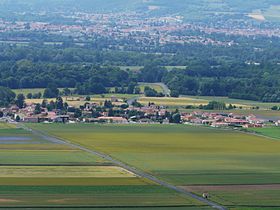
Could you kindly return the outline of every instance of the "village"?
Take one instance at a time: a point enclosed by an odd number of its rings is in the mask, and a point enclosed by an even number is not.
[[[180,111],[176,109],[172,111],[169,107],[157,105],[151,102],[146,105],[140,104],[137,100],[130,102],[125,101],[114,96],[111,96],[111,98],[102,102],[93,102],[87,97],[80,97],[71,99],[79,101],[82,105],[78,107],[70,106],[60,98],[55,101],[51,101],[43,100],[42,104],[34,103],[25,103],[24,107],[20,109],[17,105],[13,105],[8,108],[1,108],[2,117],[11,119],[17,122],[30,123],[104,123],[127,124],[177,124],[200,125],[209,126],[217,128],[261,128],[269,124],[270,125],[280,126],[280,121],[274,121],[260,118],[252,114],[248,115],[241,115],[232,113],[227,110],[227,112],[222,110],[218,111],[210,110],[190,110]]]

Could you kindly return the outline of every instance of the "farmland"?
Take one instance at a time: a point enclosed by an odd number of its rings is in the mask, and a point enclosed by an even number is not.
[[[152,182],[145,179],[141,178],[94,155],[44,138],[27,130],[3,124],[0,133],[0,207],[92,207],[135,206],[139,207],[144,206],[175,206],[183,206],[192,209],[196,206],[203,208],[201,203],[189,198],[183,197],[172,191],[159,186]]]
[[[271,185],[280,184],[280,169],[279,165],[280,157],[279,152],[280,146],[280,142],[256,136],[230,131],[200,127],[180,126],[171,125],[167,126],[161,125],[148,126],[142,125],[130,126],[124,125],[120,126],[112,125],[42,125],[33,124],[33,128],[42,130],[59,137],[88,148],[93,148],[108,154],[131,165],[135,166],[145,171],[153,174],[168,182],[182,187],[196,185],[208,186],[219,185]],[[277,196],[269,196],[280,190],[279,189],[256,189],[252,190],[248,189],[244,194],[244,199],[239,195],[240,191],[221,191],[215,190],[209,191],[213,197],[213,200],[225,205],[233,207],[239,203],[249,206],[259,205],[266,206],[270,204],[272,206],[280,206]],[[256,201],[261,195],[265,200],[261,203]],[[200,190],[193,190],[194,193],[201,194]],[[250,193],[254,193],[254,195],[247,199]]]
[[[252,131],[253,131],[257,133],[258,134],[259,134],[270,137],[276,139],[278,139],[280,142],[280,128],[278,127],[264,127],[266,128],[259,129],[255,129],[253,128],[249,130]]]

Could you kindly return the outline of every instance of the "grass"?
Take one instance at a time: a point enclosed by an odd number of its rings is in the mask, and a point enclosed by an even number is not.
[[[191,97],[182,97],[178,98],[164,97],[141,97],[138,101],[143,104],[148,104],[149,102],[153,102],[158,105],[170,106],[174,107],[179,106],[185,106],[190,105],[198,107],[200,105],[207,105],[211,100],[215,100],[217,98],[203,98],[197,97],[199,98]],[[236,102],[231,104],[234,105],[238,107],[248,108],[252,108],[251,107],[250,105],[238,103],[238,101],[234,101]],[[228,101],[218,100],[221,101],[228,103],[226,104],[228,105],[231,103]]]
[[[40,150],[40,148],[33,150],[28,149],[24,150],[24,149],[19,150],[17,148],[11,149],[0,150],[0,164],[58,164],[73,165],[96,164],[100,164],[104,163],[104,160],[95,156],[78,150],[58,148],[45,148],[45,150]]]
[[[280,183],[280,167],[279,163],[280,159],[279,151],[280,147],[280,142],[274,141],[259,137],[235,132],[200,127],[160,125],[155,126],[127,125],[118,126],[112,125],[31,125],[37,129],[41,129],[52,134],[79,144],[89,148],[93,148],[111,155],[116,158],[161,177],[166,180],[178,185],[195,184],[241,184],[256,183],[260,184],[267,183]]]
[[[217,192],[218,191],[210,192],[212,196],[211,200],[223,204],[221,205],[242,206],[249,206],[253,204],[253,206],[260,207],[262,206],[267,207],[280,207],[280,203],[279,196],[280,190],[253,190],[255,191],[249,190],[244,190],[240,191],[235,191],[231,192],[227,191],[223,191]]]
[[[141,95],[131,94],[119,94],[109,93],[111,94],[97,95],[90,95],[91,99],[89,102],[94,103],[100,104],[104,103],[105,100],[111,100],[112,96],[116,97],[117,98],[119,102],[115,102],[114,104],[118,105],[123,103],[126,100],[135,97],[139,96]],[[62,97],[64,102],[66,102],[71,106],[80,107],[78,106],[84,105],[84,104],[89,101],[85,101],[84,98],[85,96],[80,96],[72,95],[74,96]],[[41,102],[45,99],[27,99],[25,100],[28,104],[33,103],[43,103]],[[49,101],[53,100],[53,101],[57,100],[54,98],[50,98],[46,99]],[[82,97],[82,101],[81,99]]]
[[[157,206],[180,205],[193,206],[197,205],[197,202],[192,200],[187,200],[183,197],[178,196],[169,190],[156,186],[144,186],[66,186],[62,187],[54,186],[36,186],[32,187],[22,186],[0,186],[1,204],[3,206],[14,207],[18,206],[22,207],[27,206],[39,206],[43,207],[45,206],[62,207],[67,206],[71,207],[75,206],[79,207],[124,206]]]
[[[196,201],[179,195],[179,194],[159,186],[148,180],[140,178],[119,167],[113,166],[113,164],[94,155],[63,145],[48,142],[39,136],[34,135],[29,131],[16,128],[11,128],[6,125],[0,131],[0,139],[24,137],[33,139],[24,144],[20,144],[16,141],[12,141],[8,144],[0,144],[0,208],[15,207],[23,208],[26,207],[79,207],[114,207],[118,206],[133,207],[149,206],[153,207],[162,206],[185,206],[189,207],[200,206],[202,205]]]
[[[0,177],[1,178],[49,178],[47,177],[54,178],[85,178],[89,177],[94,178],[116,178],[135,177],[135,175],[119,167],[113,166],[1,166]]]
[[[258,128],[260,129],[254,128],[250,128],[249,131],[253,131],[257,133],[258,134],[259,134],[273,138],[278,139],[280,140],[280,127],[266,127],[262,128]]]
[[[142,179],[134,177],[123,177],[119,178],[113,177],[106,178],[94,177],[95,178],[82,177],[72,178],[60,177],[48,178],[50,177],[39,178],[35,177],[37,178],[1,178],[0,181],[0,185],[3,186],[62,186],[60,187],[69,186],[136,186],[149,185],[153,185],[152,183]]]
[[[258,106],[261,109],[270,109],[274,106],[280,106],[280,103],[266,103],[254,101],[238,99],[234,99],[226,97],[222,97],[204,96],[187,96],[190,98],[200,100],[205,100],[210,101],[212,100],[224,102],[228,104],[231,104],[239,106],[256,107]]]
[[[194,185],[218,185],[257,184],[261,185],[266,184],[280,184],[280,156],[279,152],[280,148],[280,142],[261,137],[232,131],[228,131],[203,127],[196,127],[181,125],[94,125],[87,124],[71,125],[41,125],[35,124],[31,126],[37,129],[43,130],[77,144],[104,152],[116,158],[161,178],[162,179],[179,186]],[[254,207],[276,206],[280,206],[278,196],[280,189],[248,189],[240,191],[228,188],[230,190],[208,190],[211,196],[210,199],[233,209],[241,209],[246,206],[250,209]],[[193,190],[196,194],[201,195],[202,191]]]
[[[144,90],[146,86],[147,86],[155,90],[159,93],[163,93],[164,92],[163,88],[159,85],[158,84],[146,83],[141,83],[143,84],[139,85],[141,92],[144,93]]]

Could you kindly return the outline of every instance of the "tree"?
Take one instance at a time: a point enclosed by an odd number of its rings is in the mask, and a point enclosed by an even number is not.
[[[40,114],[41,112],[41,106],[38,102],[38,104],[36,104],[34,112],[34,114]]]
[[[62,97],[58,97],[56,100],[56,104],[55,102],[56,106],[56,109],[61,110],[65,109],[64,108],[64,105]]]
[[[87,101],[91,101],[91,97],[90,96],[86,96],[85,100]]]
[[[46,108],[48,103],[48,102],[45,98],[42,102],[41,106],[42,108]]]
[[[136,86],[136,83],[130,82],[132,83],[129,83],[127,90],[127,94],[133,94]]]
[[[11,104],[13,101],[14,103],[14,100],[16,96],[16,94],[10,89],[5,87],[1,87],[0,85],[0,106],[7,106]]]
[[[181,123],[181,115],[178,113],[176,113],[172,115],[172,123],[176,123],[177,124]]]
[[[52,84],[48,85],[49,86],[45,89],[44,93],[43,97],[44,95],[44,98],[57,98],[59,94],[59,90],[56,85]]]
[[[71,90],[68,88],[64,88],[62,94],[66,96],[69,96],[71,94]]]
[[[80,109],[76,109],[74,113],[74,117],[76,118],[80,118],[82,115],[82,111]]]
[[[108,116],[111,117],[115,116],[114,115],[114,112],[112,108],[110,108],[108,112]]]
[[[173,90],[172,89],[171,94],[170,96],[176,98],[180,97],[179,96],[179,91],[175,90]]]
[[[209,104],[205,106],[204,109],[209,110],[225,110],[226,108],[226,104],[223,102],[211,101],[208,103]]]
[[[24,107],[25,103],[25,96],[22,94],[18,94],[17,96],[16,105],[21,109]]]
[[[32,99],[33,98],[33,94],[32,93],[28,93],[26,97],[28,98],[26,99]]]
[[[135,94],[140,94],[141,92],[141,90],[139,86],[137,86],[136,88],[135,86],[134,93]]]
[[[15,122],[20,122],[21,118],[17,115],[15,120],[17,121]]]

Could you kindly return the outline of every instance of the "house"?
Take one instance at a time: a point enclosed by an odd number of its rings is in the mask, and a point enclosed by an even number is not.
[[[37,117],[24,117],[23,120],[23,122],[28,123],[38,123],[39,122],[39,118]]]
[[[70,115],[60,115],[56,116],[53,120],[55,122],[60,123],[64,123],[68,122],[70,117],[68,116]]]
[[[106,117],[102,116],[104,117],[99,117],[98,120],[100,121],[104,121],[110,123],[126,124],[128,123],[128,120],[122,117]]]

